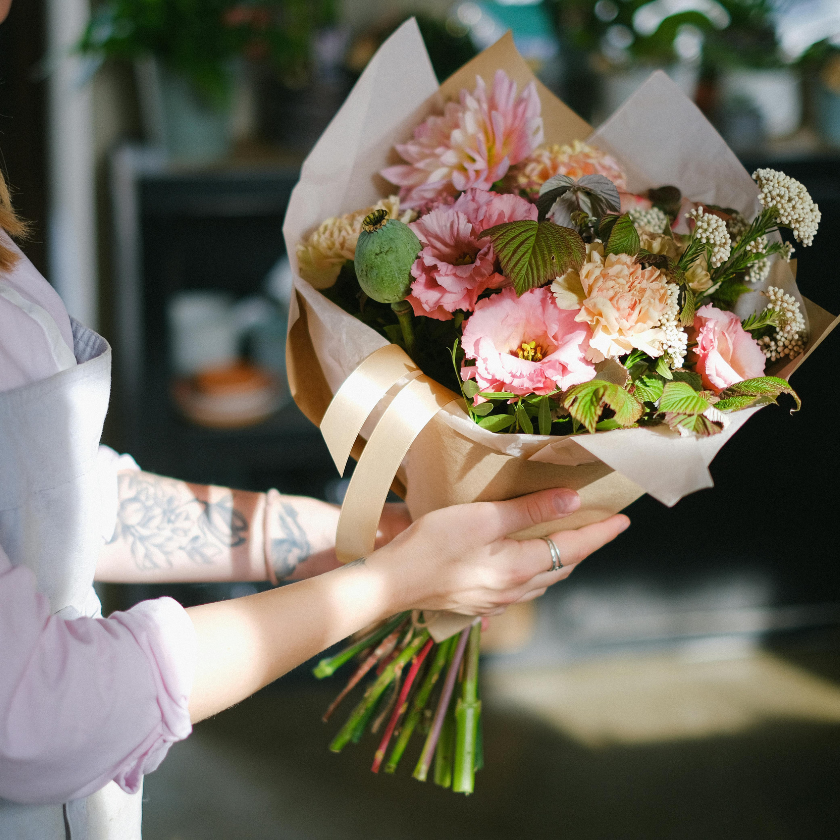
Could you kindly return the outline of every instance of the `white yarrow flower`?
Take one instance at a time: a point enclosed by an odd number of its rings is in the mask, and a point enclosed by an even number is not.
[[[723,264],[729,257],[731,249],[731,240],[725,221],[717,216],[705,213],[702,207],[697,207],[686,215],[695,221],[694,237],[701,243],[711,246],[710,267],[716,268]]]
[[[775,209],[779,223],[791,229],[795,238],[805,246],[811,245],[822,216],[818,207],[813,201],[806,188],[798,181],[777,170],[769,169],[758,169],[752,175],[759,188],[759,199],[763,207]]]
[[[668,217],[661,209],[654,207],[647,209],[631,209],[629,212],[630,219],[640,233],[660,234],[670,226]]]
[[[792,294],[786,294],[781,288],[770,286],[766,292],[769,302],[764,309],[777,311],[779,315],[779,322],[773,335],[758,339],[761,348],[768,360],[773,361],[787,356],[793,358],[803,352],[807,337],[806,324],[799,304]]]

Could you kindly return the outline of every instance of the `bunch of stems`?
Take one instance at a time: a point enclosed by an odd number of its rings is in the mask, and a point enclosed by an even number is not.
[[[437,644],[412,613],[402,613],[377,627],[333,655],[320,661],[314,670],[316,677],[325,678],[352,660],[356,665],[347,682],[323,716],[326,722],[346,698],[368,677],[361,697],[330,744],[331,751],[339,752],[349,743],[358,743],[367,730],[377,734],[384,724],[372,765],[372,772],[395,773],[414,735],[424,736],[413,777],[425,782],[430,774],[437,785],[467,794],[473,792],[475,772],[482,766],[481,709],[478,687],[481,620],[477,619],[461,632]]]

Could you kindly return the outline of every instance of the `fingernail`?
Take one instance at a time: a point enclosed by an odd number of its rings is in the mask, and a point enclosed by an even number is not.
[[[572,512],[578,508],[580,504],[580,499],[577,493],[571,490],[561,490],[555,494],[553,501],[555,509],[558,514],[566,514]]]

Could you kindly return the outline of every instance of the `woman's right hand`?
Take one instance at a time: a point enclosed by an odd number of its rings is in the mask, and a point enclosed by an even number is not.
[[[449,507],[426,514],[384,547],[373,553],[365,563],[385,578],[397,611],[408,609],[446,610],[469,615],[486,615],[500,612],[510,604],[539,596],[551,585],[565,579],[581,560],[625,531],[630,519],[620,514],[576,530],[556,532],[550,536],[560,551],[562,568],[553,572],[549,545],[542,539],[518,541],[506,536],[533,525],[559,519],[575,511],[581,505],[578,495],[572,490],[554,488],[503,502],[483,502]]]

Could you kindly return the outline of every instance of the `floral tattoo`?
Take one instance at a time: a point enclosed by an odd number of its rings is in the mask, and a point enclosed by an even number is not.
[[[272,535],[269,539],[269,547],[271,562],[278,580],[289,577],[301,562],[305,560],[312,552],[312,548],[305,532],[299,521],[296,509],[290,504],[283,502],[274,513],[276,520],[269,525]]]
[[[229,492],[214,502],[198,501],[180,481],[157,478],[151,480],[140,473],[121,473],[119,477],[119,508],[114,534],[110,542],[121,540],[130,546],[132,556],[138,569],[145,571],[173,567],[182,558],[195,565],[211,565],[230,550],[243,545],[247,539],[248,522],[245,516],[233,506],[233,495]]]

